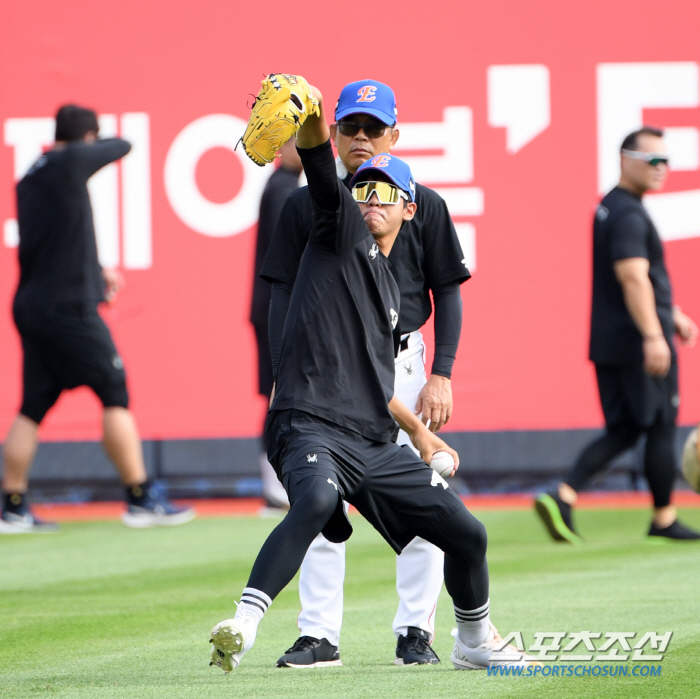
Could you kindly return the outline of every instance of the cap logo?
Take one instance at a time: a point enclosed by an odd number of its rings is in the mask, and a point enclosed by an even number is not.
[[[364,86],[358,90],[358,97],[357,102],[371,102],[375,100],[376,96],[375,94],[377,89],[376,86],[368,85]]]
[[[378,155],[371,159],[370,164],[372,167],[379,168],[383,168],[388,166],[390,161],[390,156],[386,155]]]

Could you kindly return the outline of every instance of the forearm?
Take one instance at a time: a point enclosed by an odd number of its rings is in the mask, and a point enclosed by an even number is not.
[[[625,304],[641,335],[645,338],[651,338],[663,335],[663,330],[656,309],[655,295],[650,279],[646,277],[630,277],[621,282]]]
[[[462,323],[462,302],[459,283],[453,283],[432,291],[435,309],[434,316],[435,352],[431,373],[450,379],[460,339]]]
[[[314,96],[318,101],[319,115],[312,114],[307,117],[297,133],[296,140],[298,149],[306,149],[313,148],[324,143],[329,140],[330,136],[329,128],[326,122],[324,111],[323,100],[321,93],[317,88],[310,86]]]
[[[388,407],[394,418],[399,425],[409,436],[413,436],[421,428],[425,429],[424,425],[418,417],[403,403],[395,396],[394,396],[389,403]]]
[[[274,381],[276,381],[280,360],[284,327],[285,322],[289,307],[291,292],[291,287],[287,284],[279,282],[274,282],[272,286],[268,320],[268,331],[273,374]]]

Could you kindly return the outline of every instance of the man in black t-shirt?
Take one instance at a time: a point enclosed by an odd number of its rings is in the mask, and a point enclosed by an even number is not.
[[[39,424],[64,390],[86,385],[92,389],[103,404],[104,449],[117,468],[126,489],[127,510],[122,517],[125,525],[138,528],[185,523],[195,517],[192,508],[176,508],[147,479],[138,431],[128,403],[124,365],[97,310],[98,303],[115,296],[122,280],[116,270],[103,270],[99,265],[87,181],[97,170],[129,153],[130,144],[119,138],[97,140],[98,124],[96,112],[74,105],[66,105],[57,110],[55,147],[37,160],[17,185],[20,278],[13,305],[13,317],[21,337],[23,352],[23,394],[21,407],[4,442],[3,494],[0,534],[55,531],[55,524],[44,522],[33,516],[27,501],[28,474],[37,446]]]
[[[699,332],[695,323],[672,304],[671,286],[665,265],[661,240],[641,200],[645,192],[661,188],[669,171],[661,130],[646,127],[630,134],[621,145],[621,175],[619,185],[606,195],[596,210],[593,229],[593,297],[591,319],[590,358],[595,364],[599,391],[606,424],[605,434],[582,451],[571,473],[555,492],[542,494],[536,500],[536,509],[554,540],[572,543],[581,541],[572,522],[572,509],[577,500],[577,494],[594,474],[605,468],[616,456],[635,445],[641,435],[646,435],[644,470],[653,498],[654,511],[648,537],[689,540],[700,540],[700,534],[682,525],[671,502],[671,494],[677,471],[675,440],[678,394],[678,377],[674,335],[678,334],[683,344],[693,345]]]
[[[294,140],[290,140],[279,150],[279,166],[272,174],[267,182],[261,198],[256,243],[254,274],[250,319],[255,331],[258,354],[258,392],[269,400],[271,396],[273,383],[271,358],[270,353],[268,323],[271,289],[270,283],[259,276],[266,255],[268,250],[284,204],[291,193],[298,188],[302,167],[295,145]],[[289,507],[287,496],[272,467],[263,448],[260,458],[260,467],[265,503],[263,514],[278,514]]]
[[[394,355],[399,343],[399,291],[390,270],[389,254],[403,223],[416,215],[415,186],[408,165],[388,154],[377,154],[359,169],[351,182],[352,193],[338,181],[320,93],[313,88],[320,114],[308,116],[296,138],[312,198],[313,224],[290,301],[277,366],[273,366],[277,380],[266,428],[267,453],[290,498],[290,512],[269,536],[258,555],[234,618],[218,623],[212,630],[211,663],[230,673],[254,643],[258,625],[273,600],[295,575],[311,542],[321,532],[333,542],[346,541],[352,531],[342,500],[351,502],[398,553],[416,536],[421,536],[445,551],[445,583],[454,603],[457,626],[452,662],[457,669],[483,669],[498,664],[524,664],[531,660],[520,654],[503,659],[495,649],[504,644],[489,621],[488,580],[485,528],[467,510],[443,478],[426,465],[437,451],[448,451],[458,464],[458,455],[424,425],[418,417],[394,396]],[[410,436],[422,457],[394,442],[398,423]],[[278,76],[294,85],[296,76]]]
[[[451,374],[461,332],[462,312],[460,285],[470,277],[456,233],[444,200],[429,188],[416,183],[416,216],[405,222],[388,258],[401,295],[400,319],[401,345],[395,361],[395,396],[418,413],[433,432],[439,430],[449,419],[452,411]],[[343,583],[345,568],[345,544],[331,543],[321,534],[312,544],[300,570],[299,591],[302,607],[297,621],[301,636],[278,661],[279,667],[322,667],[339,663],[339,642],[343,610]],[[431,648],[437,602],[443,584],[443,552],[420,537],[414,538],[396,559],[396,586],[400,602],[392,625],[396,640],[396,665],[435,664],[440,661]],[[337,172],[346,187],[359,167],[377,153],[391,151],[399,139],[396,103],[392,88],[380,82],[368,79],[349,83],[342,90],[335,109],[336,123],[331,125],[331,135],[338,149]],[[273,355],[279,351],[289,298],[311,227],[312,207],[308,187],[295,192],[286,203],[261,274],[273,284],[270,335]],[[432,314],[431,293],[434,304],[435,353],[429,378],[425,376],[425,345],[420,331]],[[409,435],[400,430],[397,442],[412,447]]]

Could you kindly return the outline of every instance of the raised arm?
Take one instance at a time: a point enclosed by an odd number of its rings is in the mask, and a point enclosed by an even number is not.
[[[330,131],[325,119],[322,94],[315,86],[310,85],[312,93],[318,101],[319,111],[318,115],[313,114],[309,115],[297,133],[297,147],[300,149],[309,149],[323,144],[330,139]]]

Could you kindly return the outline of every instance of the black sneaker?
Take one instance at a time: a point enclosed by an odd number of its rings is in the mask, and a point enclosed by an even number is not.
[[[132,528],[146,528],[158,526],[172,526],[186,523],[192,520],[197,514],[192,507],[179,507],[170,502],[164,493],[158,487],[150,486],[137,504],[132,502],[127,502],[127,511],[121,516],[125,525]]]
[[[44,533],[52,533],[58,531],[58,525],[53,522],[47,522],[38,518],[28,509],[23,512],[16,512],[9,510],[4,510],[0,515],[0,533],[5,534]]]
[[[315,668],[335,666],[342,666],[337,646],[332,645],[326,638],[320,639],[302,635],[285,653],[277,662],[277,667],[302,668]]]
[[[561,499],[556,492],[539,494],[535,500],[535,508],[537,513],[542,520],[552,538],[556,541],[574,544],[579,544],[583,541],[574,528],[572,517],[572,507]]]
[[[440,664],[439,658],[430,646],[428,634],[422,629],[415,627],[408,627],[406,636],[400,635],[397,642],[395,665]]]
[[[660,542],[664,540],[691,541],[700,540],[700,533],[685,526],[676,519],[672,524],[664,528],[659,527],[652,521],[647,537],[653,538],[654,542]]]

